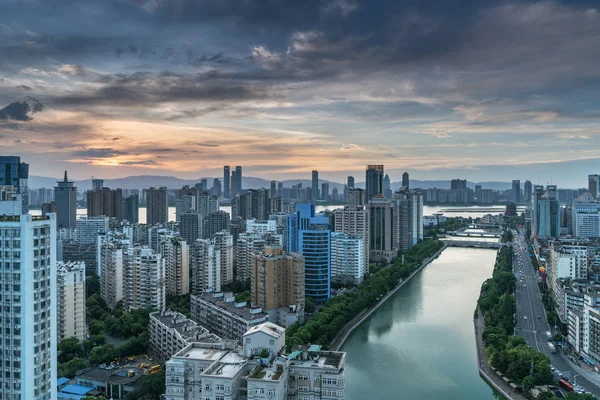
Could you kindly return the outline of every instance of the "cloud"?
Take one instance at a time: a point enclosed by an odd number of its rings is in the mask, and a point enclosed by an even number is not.
[[[84,69],[80,66],[76,65],[64,64],[57,68],[58,72],[59,72],[65,75],[84,75]]]
[[[152,165],[159,165],[161,164],[154,160],[141,160],[139,161],[130,161],[120,162],[119,165],[127,165],[131,166],[136,165],[143,165],[147,166]]]
[[[27,91],[31,91],[32,89],[32,88],[26,85],[19,85],[15,87],[15,88]]]
[[[359,6],[354,1],[348,0],[330,0],[324,7],[324,11],[327,13],[338,13],[342,16],[345,16],[357,10]]]
[[[36,99],[32,97],[27,97],[26,101],[16,102],[11,103],[0,110],[0,121],[4,120],[23,121],[30,121],[33,119],[32,115],[43,110],[43,104]]]
[[[86,148],[86,149],[74,151],[72,155],[81,157],[94,158],[111,158],[117,156],[130,154],[128,152],[111,148]]]

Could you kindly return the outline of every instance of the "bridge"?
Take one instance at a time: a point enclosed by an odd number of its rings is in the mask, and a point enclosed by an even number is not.
[[[448,232],[446,233],[452,236],[463,237],[472,237],[493,238],[498,238],[502,236],[502,234],[501,233],[489,232],[469,232],[459,231],[456,231],[452,232]]]
[[[480,248],[493,249],[499,249],[503,247],[504,243],[497,242],[477,241],[455,240],[442,240],[447,246],[452,247]]]

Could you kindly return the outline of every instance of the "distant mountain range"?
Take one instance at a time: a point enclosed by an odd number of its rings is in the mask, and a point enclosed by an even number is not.
[[[139,189],[165,186],[170,189],[178,189],[185,185],[192,186],[197,183],[202,179],[207,179],[209,187],[211,188],[214,177],[205,177],[194,180],[182,179],[171,176],[138,175],[140,176],[130,176],[122,178],[104,180],[104,186],[111,188],[134,189]],[[450,180],[411,180],[409,185],[413,188],[427,189],[431,188],[450,189]],[[56,186],[57,178],[34,176],[29,176],[29,187],[34,189],[43,187],[50,188]],[[251,177],[243,177],[243,188],[248,189],[270,188],[270,181],[261,178]],[[476,184],[481,184],[483,188],[497,190],[506,190],[511,188],[511,183],[507,182],[469,182],[467,184],[469,188],[474,188]],[[293,179],[291,180],[282,180],[284,187],[290,187],[299,183],[306,187],[312,184],[311,180],[307,179]],[[320,179],[318,184],[329,183],[330,189],[337,188],[341,194],[344,188],[344,184]],[[81,190],[91,189],[91,179],[75,181],[75,185]],[[401,182],[391,182],[392,191],[398,189],[402,186]],[[364,182],[357,182],[355,187],[364,188]]]

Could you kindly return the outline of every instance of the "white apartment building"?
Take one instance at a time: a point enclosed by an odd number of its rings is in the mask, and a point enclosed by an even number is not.
[[[22,213],[22,203],[21,196],[17,195],[15,200],[0,202],[0,275],[2,279],[0,290],[3,306],[0,328],[2,344],[0,351],[0,363],[2,370],[0,377],[0,395],[3,399],[40,400],[57,399],[57,361],[56,256],[56,214],[49,214],[45,216],[34,216]]]
[[[98,256],[98,264],[100,280],[100,294],[109,309],[114,310],[117,304],[123,300],[123,287],[124,257],[129,245],[121,242],[99,241]]]
[[[234,250],[235,279],[242,282],[248,281],[251,277],[251,268],[253,261],[252,255],[262,253],[267,245],[283,245],[283,234],[274,234],[269,232],[261,233],[250,233],[246,232],[239,235]]]
[[[341,209],[334,210],[335,222],[334,232],[342,233],[363,238],[364,248],[363,252],[365,269],[365,273],[368,273],[369,263],[369,222],[368,211],[363,208],[365,207],[357,208],[345,207]]]
[[[234,269],[233,271],[234,263],[233,236],[226,231],[216,232],[213,240],[215,247],[220,253],[220,260],[221,282],[222,285],[226,285],[232,283],[234,278]]]
[[[189,261],[189,249],[186,241],[179,237],[169,235],[164,237],[161,242],[161,250],[160,252],[165,260],[166,270],[166,280],[167,294],[178,296],[188,294],[190,290]]]
[[[86,320],[86,304],[85,263],[82,261],[74,262],[59,262],[57,266],[57,337],[58,343],[63,339],[74,337],[81,342],[85,341],[87,335]]]
[[[145,246],[143,247],[137,246],[124,249],[123,278],[123,305],[125,310],[128,311],[135,309],[153,309],[164,310],[166,302],[166,272],[165,261],[160,254]]]
[[[223,341],[220,338],[209,331],[192,320],[187,318],[182,314],[178,312],[170,310],[152,312],[149,317],[149,330],[150,350],[152,355],[162,361],[167,360],[191,343],[197,342],[206,343],[219,343]]]
[[[572,209],[573,215],[573,232],[575,237],[600,237],[600,202],[592,197],[593,196],[586,192],[585,194],[574,201]]]
[[[221,292],[221,262],[222,260],[220,251],[211,240],[203,239],[199,239],[191,246],[192,294],[198,294],[209,291]]]
[[[363,281],[366,269],[364,253],[365,249],[363,237],[350,235],[342,233],[335,232],[331,234],[331,280],[334,282],[359,284]]]
[[[264,323],[249,329],[243,336],[243,348],[239,349],[229,343],[217,344],[192,343],[171,358],[166,364],[166,400],[220,400],[231,399],[266,400],[340,400],[345,398],[345,353],[321,351],[320,346],[296,346],[290,354],[285,354],[285,329],[271,323]]]
[[[592,292],[585,295],[584,299],[583,320],[583,342],[581,346],[581,355],[589,361],[596,363],[600,363],[600,293],[596,292]]]
[[[263,220],[263,221],[252,219],[248,219],[250,220],[246,220],[246,233],[252,233],[263,234],[268,233],[277,234],[277,221],[273,220]]]
[[[93,217],[81,217],[77,219],[76,224],[76,240],[80,243],[97,243],[97,239],[99,232],[105,231],[109,229],[109,218],[105,216],[95,216]]]
[[[588,276],[587,269],[587,263],[588,259],[586,246],[572,245],[564,245],[558,242],[551,244],[551,258],[548,270],[548,279],[555,298],[560,290],[558,280],[562,279],[581,280],[587,280]]]

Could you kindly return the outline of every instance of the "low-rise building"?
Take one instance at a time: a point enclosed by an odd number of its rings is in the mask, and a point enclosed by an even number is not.
[[[205,328],[178,312],[170,310],[152,312],[149,317],[149,330],[150,350],[153,356],[162,361],[166,360],[170,358],[189,344],[194,342],[211,343],[219,343],[223,340],[216,335],[211,333]]]
[[[134,390],[139,380],[141,379],[145,372],[143,369],[135,367],[126,367],[114,369],[108,369],[97,367],[89,367],[76,372],[75,381],[77,385],[87,386],[99,392],[104,393],[106,397],[116,400],[121,400],[125,399],[126,394]]]
[[[86,338],[87,331],[86,326],[86,299],[85,294],[86,290],[85,279],[85,263],[80,261],[78,262],[59,262],[57,266],[57,338],[58,342],[67,338],[76,337],[79,341],[83,342]]]
[[[237,341],[241,341],[243,334],[254,326],[268,321],[268,315],[259,307],[248,307],[246,302],[236,302],[233,293],[218,293],[208,292],[203,294],[192,295],[191,300],[191,313],[192,319],[213,333],[224,339],[228,339]]]

